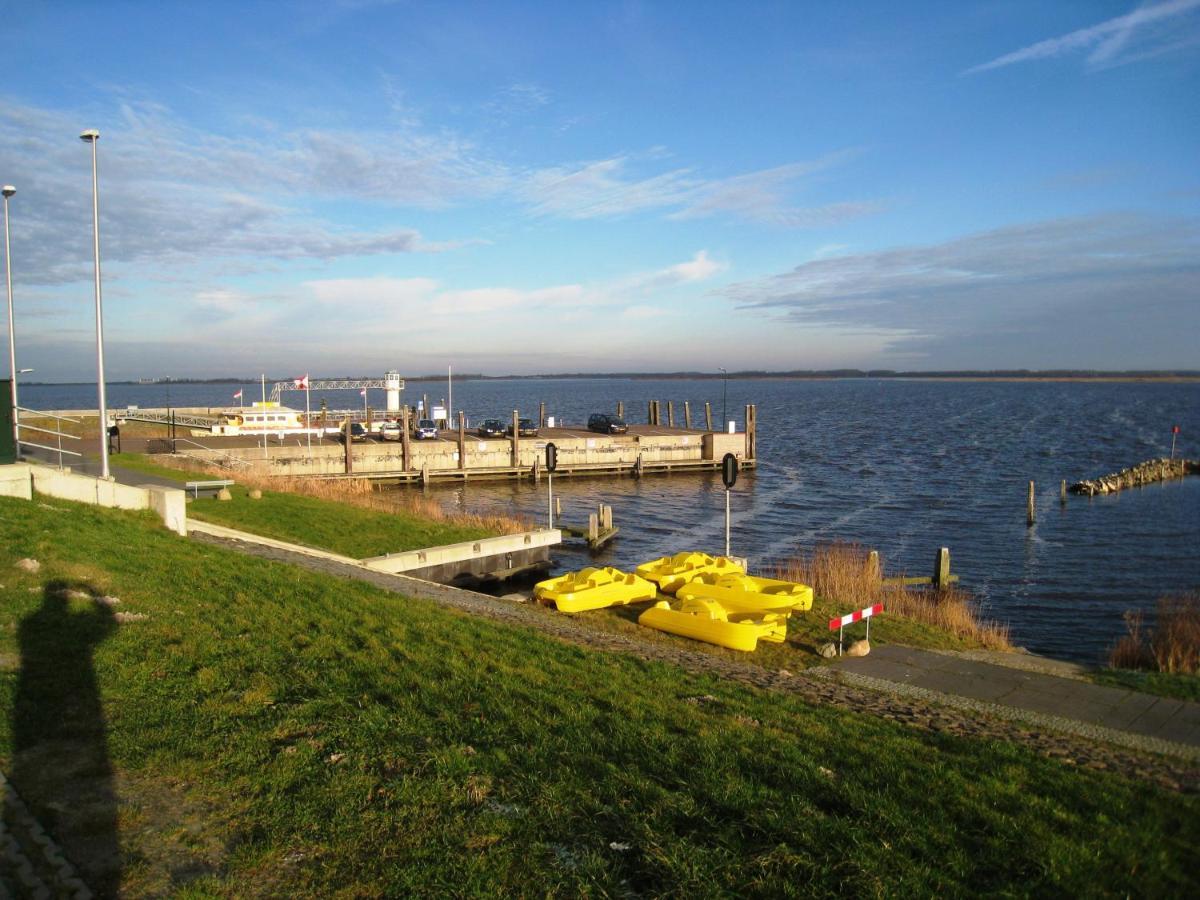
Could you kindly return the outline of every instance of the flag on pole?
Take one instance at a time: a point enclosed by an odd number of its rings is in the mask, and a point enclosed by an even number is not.
[[[234,394],[233,397],[235,399],[242,399],[243,395],[243,390],[239,389],[239,391]]]
[[[1180,426],[1176,424],[1176,425],[1173,426],[1172,431],[1173,434],[1179,434],[1181,430]]]
[[[367,392],[365,388],[361,390],[360,391],[360,396],[366,397],[367,396]]]
[[[299,390],[308,390],[309,386],[309,377],[307,374],[294,380],[295,388]]]

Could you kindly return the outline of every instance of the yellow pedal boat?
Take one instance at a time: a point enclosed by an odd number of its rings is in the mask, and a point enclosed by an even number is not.
[[[744,569],[737,563],[727,557],[714,557],[698,552],[682,552],[670,557],[664,557],[639,565],[636,570],[638,576],[658,584],[659,589],[665,593],[675,593],[680,586],[701,577],[715,579],[723,575],[734,574],[744,574]]]
[[[661,601],[641,614],[638,621],[640,625],[737,650],[749,652],[756,650],[759,639],[780,643],[786,640],[787,613],[766,613],[755,616],[743,613],[729,613],[717,601],[704,599],[683,600],[678,609],[673,609],[667,601]]]
[[[786,581],[746,575],[728,574],[712,579],[708,576],[703,576],[680,587],[675,594],[680,599],[709,599],[717,601],[727,610],[733,612],[807,611],[811,609],[813,601],[813,589],[807,585]]]
[[[656,593],[655,585],[636,575],[622,572],[612,567],[589,568],[540,582],[535,585],[534,596],[539,602],[553,603],[560,612],[578,612],[655,599]]]

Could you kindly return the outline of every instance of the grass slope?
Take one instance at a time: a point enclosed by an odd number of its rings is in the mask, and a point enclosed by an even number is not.
[[[466,527],[426,519],[400,511],[388,513],[285,492],[264,491],[261,500],[250,500],[246,487],[236,485],[230,489],[234,500],[222,502],[209,495],[188,504],[189,517],[281,540],[330,551],[358,559],[389,553],[475,540],[496,534],[488,529]],[[170,479],[179,483],[209,477],[156,465],[135,454],[114,456],[114,465]]]
[[[1077,771],[1011,746],[923,733],[891,723],[682,673],[668,666],[586,651],[519,629],[455,614],[371,588],[188,542],[159,529],[149,516],[0,497],[0,660],[0,758],[33,808],[96,882],[136,895],[655,895],[972,894],[991,893],[1188,895],[1196,892],[1200,803],[1105,774]],[[79,777],[102,783],[111,767],[117,807],[103,815],[104,784],[90,784],[95,809],[79,822]],[[45,746],[93,761],[83,775],[46,763]],[[103,840],[109,822],[123,851],[119,868],[87,850]],[[87,593],[119,596],[118,611],[148,618],[120,623]],[[27,555],[44,563],[36,576],[12,568]]]

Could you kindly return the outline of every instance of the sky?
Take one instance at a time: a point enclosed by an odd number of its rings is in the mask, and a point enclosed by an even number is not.
[[[379,0],[202,3],[0,1],[6,36],[0,95],[0,182],[17,187],[9,206],[17,363],[39,381],[95,378],[91,150],[78,133],[97,128],[106,366],[108,378],[410,374],[446,371],[504,374],[860,368],[919,370],[1036,368],[1200,369],[1200,0],[895,3],[712,2],[428,3]]]

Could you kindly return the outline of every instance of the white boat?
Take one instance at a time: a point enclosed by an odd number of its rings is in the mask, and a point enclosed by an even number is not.
[[[255,400],[250,407],[239,407],[222,410],[219,415],[221,420],[212,428],[212,434],[225,435],[305,433],[309,430],[305,425],[301,411],[285,407],[274,401],[259,402]]]

